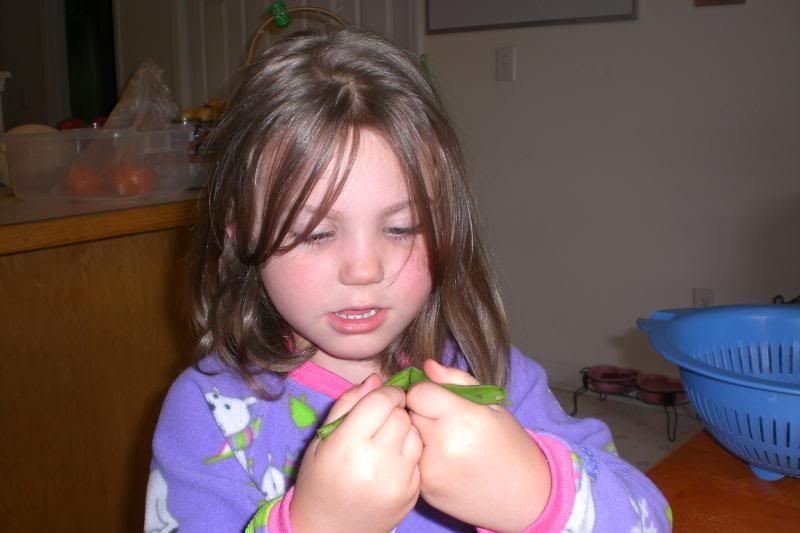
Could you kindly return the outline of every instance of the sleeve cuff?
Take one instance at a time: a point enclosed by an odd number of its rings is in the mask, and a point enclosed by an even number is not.
[[[551,491],[545,508],[535,522],[525,529],[523,533],[559,533],[563,531],[570,517],[575,501],[576,486],[573,474],[574,470],[570,450],[561,442],[553,438],[536,434],[530,430],[526,430],[533,440],[542,451],[548,464],[551,476]],[[488,530],[478,528],[480,533],[492,533]]]
[[[289,506],[291,502],[293,494],[293,487],[284,495],[268,501],[261,501],[255,514],[245,529],[243,533],[293,533],[289,519]]]
[[[289,518],[289,510],[293,495],[294,487],[291,487],[283,496],[281,499],[270,511],[267,523],[267,530],[270,533],[294,533]]]

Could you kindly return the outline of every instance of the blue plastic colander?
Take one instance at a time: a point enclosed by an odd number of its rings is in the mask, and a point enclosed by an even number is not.
[[[786,476],[800,477],[800,305],[771,305],[765,306],[735,305],[696,309],[678,309],[658,311],[649,318],[637,320],[638,326],[647,333],[654,349],[680,368],[683,385],[691,402],[709,431],[723,447],[749,464],[753,472],[762,479],[773,480]]]

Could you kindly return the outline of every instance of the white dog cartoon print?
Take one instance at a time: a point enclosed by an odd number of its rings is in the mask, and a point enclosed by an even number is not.
[[[261,418],[253,419],[248,408],[257,402],[256,398],[252,397],[242,399],[222,395],[215,387],[213,390],[204,394],[206,400],[218,425],[221,429],[225,436],[225,441],[220,450],[213,456],[205,460],[205,464],[211,464],[234,456],[249,475],[251,472],[251,466],[247,459],[245,452],[258,436],[261,424]]]
[[[151,471],[147,487],[144,531],[147,533],[170,533],[177,532],[179,524],[167,509],[168,486],[160,470],[156,468]]]

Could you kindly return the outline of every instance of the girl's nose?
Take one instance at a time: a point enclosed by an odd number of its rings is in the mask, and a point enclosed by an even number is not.
[[[345,285],[364,285],[378,283],[384,280],[384,261],[382,256],[380,243],[376,243],[369,240],[360,240],[352,243],[343,250],[339,271],[339,281]]]

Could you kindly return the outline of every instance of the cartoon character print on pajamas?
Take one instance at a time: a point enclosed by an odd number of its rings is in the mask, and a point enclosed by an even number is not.
[[[304,394],[298,397],[289,394],[289,407],[290,415],[295,425],[299,428],[307,428],[318,425],[318,416],[316,412],[307,402],[307,398]]]
[[[168,498],[168,486],[161,472],[156,468],[151,471],[148,483],[147,490],[144,529],[145,533],[173,533],[178,531],[179,524],[168,510],[167,502]]]
[[[638,501],[638,502],[632,499],[629,500],[641,522],[631,528],[630,533],[660,533],[660,531],[650,517],[650,509],[647,500],[643,498]],[[672,525],[672,512],[669,506],[666,509],[667,518]]]
[[[301,455],[301,451],[292,451],[287,449],[284,464],[282,468],[283,475],[288,479],[292,480],[296,479],[299,467],[299,459]]]
[[[211,464],[234,456],[246,472],[251,475],[251,465],[246,456],[245,451],[254,441],[260,432],[261,418],[252,419],[249,409],[257,400],[253,396],[243,399],[225,396],[220,393],[215,387],[204,395],[216,421],[225,436],[225,441],[220,450],[213,456],[206,459],[204,464]]]
[[[283,495],[286,491],[286,482],[284,477],[280,470],[272,465],[272,455],[268,453],[268,463],[263,476],[260,488],[265,497],[266,500],[271,500]]]
[[[614,442],[610,440],[603,448],[604,451],[618,457],[619,455],[618,451]]]

